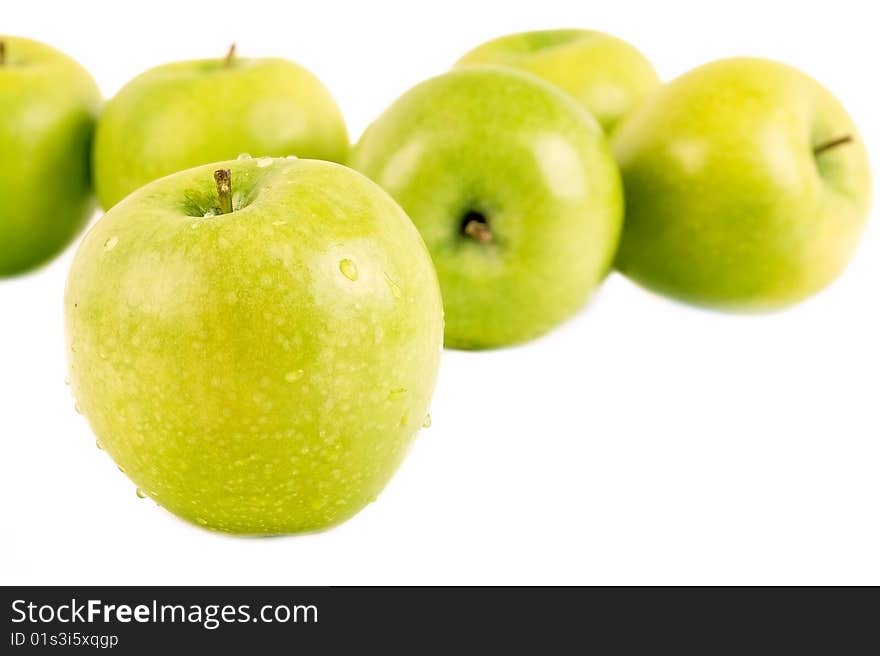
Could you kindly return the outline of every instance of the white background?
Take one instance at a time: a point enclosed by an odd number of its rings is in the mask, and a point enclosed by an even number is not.
[[[0,472],[2,584],[525,584],[880,584],[880,223],[875,211],[858,254],[843,277],[826,292],[791,310],[766,316],[731,316],[689,308],[649,294],[614,274],[582,314],[545,338],[520,348],[481,353],[446,352],[433,407],[434,425],[420,435],[408,459],[378,501],[338,529],[303,537],[241,540],[188,526],[145,499],[96,446],[65,385],[61,297],[72,248],[48,267],[25,277],[0,282]],[[136,73],[164,61],[222,55],[234,39],[241,55],[282,55],[306,65],[328,84],[347,116],[353,140],[385,106],[414,83],[446,69],[460,54],[489,37],[521,29],[574,26],[604,30],[630,41],[646,53],[666,80],[714,58],[744,54],[772,57],[797,65],[827,85],[849,107],[876,161],[880,162],[880,102],[875,69],[880,56],[870,2],[674,2],[382,2],[54,2],[4,2],[0,31],[41,39],[71,54],[91,71],[108,97]]]

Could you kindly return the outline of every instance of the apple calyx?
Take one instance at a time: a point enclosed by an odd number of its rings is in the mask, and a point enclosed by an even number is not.
[[[818,156],[826,152],[854,141],[853,137],[850,135],[846,135],[828,141],[817,146],[813,149],[814,156]]]
[[[236,55],[237,46],[234,41],[229,47],[224,59],[224,67],[230,67],[235,59]]]
[[[468,211],[463,218],[461,230],[463,234],[480,243],[490,243],[493,239],[493,235],[485,216],[479,212],[473,211]]]
[[[231,183],[231,173],[230,169],[219,169],[214,171],[214,178],[216,185],[219,204],[219,209],[221,214],[227,214],[233,211]]]

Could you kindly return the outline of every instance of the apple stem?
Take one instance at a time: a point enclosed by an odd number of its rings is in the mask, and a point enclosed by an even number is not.
[[[841,137],[833,139],[814,148],[814,156],[818,156],[839,146],[853,142],[854,140],[851,135],[846,135]]]
[[[0,40],[0,66],[5,65],[6,55],[6,45],[4,40]]]
[[[236,52],[237,48],[236,43],[233,42],[230,46],[224,60],[224,64],[227,68],[231,66],[236,56]]]
[[[493,236],[491,230],[486,222],[476,219],[472,219],[467,221],[463,229],[464,234],[480,243],[487,243],[493,240]]]
[[[231,184],[231,171],[228,169],[219,169],[214,172],[214,178],[216,185],[219,203],[219,209],[222,214],[227,214],[233,211]]]

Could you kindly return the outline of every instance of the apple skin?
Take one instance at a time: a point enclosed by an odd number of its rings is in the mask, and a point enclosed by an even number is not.
[[[537,75],[556,85],[571,95],[593,114],[607,134],[611,134],[621,119],[659,87],[660,81],[651,63],[635,48],[625,41],[601,32],[579,29],[554,29],[511,34],[488,41],[468,52],[456,63],[457,67],[478,64],[495,64],[509,66]]]
[[[580,309],[608,271],[619,237],[622,218],[622,193],[619,174],[602,131],[594,119],[567,95],[537,77],[498,67],[470,67],[432,78],[408,91],[368,128],[353,152],[352,165],[379,183],[399,202],[418,227],[432,255],[440,281],[446,313],[446,346],[467,349],[499,347],[525,341],[548,331]],[[482,243],[463,233],[462,228],[470,211],[485,217],[494,236],[492,242]]]
[[[354,515],[383,489],[427,415],[442,346],[442,304],[437,280],[424,244],[406,215],[383,191],[356,171],[324,161],[262,158],[201,166],[152,182],[115,206],[86,234],[72,265],[64,298],[71,389],[102,446],[145,495],[184,519],[210,529],[238,534],[271,535],[321,530]],[[223,167],[231,169],[236,211],[203,219],[218,204],[212,172]]]
[[[344,163],[348,153],[349,141],[343,117],[331,94],[313,74],[293,62],[275,58],[248,59],[232,58],[171,63],[146,71],[128,83],[107,104],[97,127],[93,156],[96,192],[102,207],[107,209],[136,189],[162,176],[199,165],[234,158],[243,152],[255,156],[296,156]]]
[[[0,167],[0,276],[16,275],[30,270],[46,262],[64,248],[83,227],[94,208],[89,173],[89,155],[94,126],[101,102],[99,89],[87,71],[66,55],[42,43],[18,37],[0,35],[5,55],[0,67],[0,151],[3,161]]]
[[[615,134],[614,148],[625,181],[627,214],[617,264],[619,270],[644,286],[685,301],[729,310],[752,311],[770,310],[798,302],[825,287],[843,270],[855,247],[869,211],[870,177],[867,154],[852,120],[834,97],[814,80],[788,65],[760,59],[738,58],[709,63],[678,78],[633,113]],[[846,135],[854,140],[815,156],[816,147]]]

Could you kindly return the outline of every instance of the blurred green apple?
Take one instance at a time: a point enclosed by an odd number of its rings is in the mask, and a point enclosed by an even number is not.
[[[262,158],[202,166],[166,177],[130,195],[104,216],[84,238],[72,265],[64,298],[71,386],[81,412],[87,417],[102,446],[145,495],[190,522],[227,533],[267,535],[319,530],[347,519],[373,500],[389,479],[425,419],[436,376],[442,344],[443,322],[440,292],[427,250],[410,220],[385,192],[361,175],[343,166],[322,161]]]
[[[433,78],[408,91],[369,127],[353,151],[352,163],[391,193],[412,218],[424,238],[438,272],[446,314],[446,344],[455,348],[482,348],[502,346],[534,338],[562,322],[580,308],[608,270],[618,241],[622,217],[622,195],[619,174],[599,125],[573,99],[537,77],[498,67],[470,67]]]
[[[578,29],[559,29],[527,32],[507,35],[489,41],[468,52],[455,65],[496,64],[514,67],[539,76],[558,86],[570,94],[592,113],[607,133],[612,133],[619,121],[659,86],[658,76],[650,62],[634,47],[621,39],[600,32]]]
[[[198,165],[234,158],[243,153],[259,156],[295,156],[344,162],[349,146],[347,131],[339,109],[329,92],[315,76],[297,64],[278,58],[250,59],[236,57],[233,46],[226,58],[170,63],[147,71],[130,82],[108,103],[100,119],[95,139],[93,158],[96,192],[101,204],[106,210],[134,190],[159,177]]]
[[[854,250],[869,209],[870,179],[866,150],[851,119],[837,100],[814,80],[789,66],[767,60],[740,58],[713,62],[678,78],[633,113],[615,134],[614,147],[625,180],[627,214],[617,265],[621,271],[649,288],[692,302],[730,309],[753,310],[773,309],[800,301],[826,286],[841,272]]]
[[[19,274],[40,265],[59,252],[82,228],[93,208],[89,171],[89,156],[94,125],[101,100],[100,92],[90,75],[75,61],[47,45],[23,38],[0,35],[0,221],[0,276]]]

